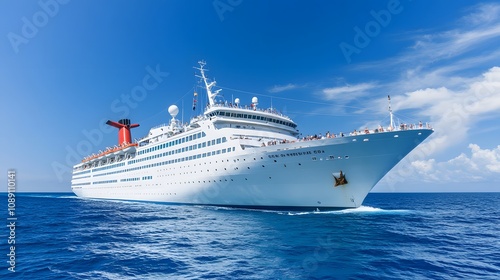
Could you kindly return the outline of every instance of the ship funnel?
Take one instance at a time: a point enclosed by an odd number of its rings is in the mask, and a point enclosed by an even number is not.
[[[130,119],[122,119],[117,122],[109,120],[105,123],[111,126],[115,127],[119,129],[118,134],[118,145],[122,145],[132,143],[131,140],[131,135],[130,128],[134,128],[139,126],[139,124],[131,124]]]

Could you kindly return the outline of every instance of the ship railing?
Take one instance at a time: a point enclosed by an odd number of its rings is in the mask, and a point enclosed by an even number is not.
[[[246,105],[242,106],[236,104],[228,103],[216,103],[212,105],[208,105],[205,110],[207,110],[213,108],[232,108],[243,109],[249,111],[255,111],[268,113],[282,117],[286,119],[291,120],[291,118],[286,115],[283,114],[274,108],[270,108],[266,109],[258,108],[255,105],[251,104],[250,106]]]
[[[276,139],[272,140],[268,139],[262,142],[262,147],[269,146],[299,142],[304,142],[318,140],[333,138],[344,137],[349,137],[361,135],[365,135],[381,133],[386,133],[390,132],[411,130],[426,129],[432,129],[432,126],[428,123],[424,124],[421,123],[417,124],[401,124],[397,127],[390,127],[384,128],[380,126],[374,129],[366,129],[361,131],[355,130],[349,133],[345,134],[342,132],[336,134],[328,132],[323,135],[321,133],[313,135],[308,135],[298,139],[294,141],[285,140],[281,139]]]
[[[349,136],[368,135],[366,134],[384,133],[398,131],[412,130],[423,129],[432,129],[432,127],[429,123],[423,124],[422,123],[416,124],[407,124],[403,123],[396,127],[389,126],[386,128],[379,126],[378,128],[372,129],[365,128],[364,130],[355,130],[347,134],[342,133],[336,134],[327,132],[324,136],[321,134],[309,135],[300,139],[305,141],[310,140],[314,140],[328,138],[345,137]]]
[[[161,128],[162,127],[169,126],[169,124],[165,123],[161,124],[160,124],[153,127],[151,129]]]

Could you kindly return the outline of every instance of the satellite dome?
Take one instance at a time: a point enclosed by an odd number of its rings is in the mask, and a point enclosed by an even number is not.
[[[257,97],[253,97],[252,99],[252,103],[257,104],[258,102],[258,98]]]
[[[240,99],[238,98],[236,98],[234,102],[236,102],[234,103],[238,105],[240,103]]]
[[[175,118],[177,115],[179,111],[178,107],[175,105],[171,105],[168,109],[169,114],[173,117],[171,118]]]

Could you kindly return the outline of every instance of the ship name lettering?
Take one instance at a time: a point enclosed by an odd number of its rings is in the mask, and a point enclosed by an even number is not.
[[[310,155],[314,153],[314,154],[325,153],[325,151],[321,150],[315,150],[313,151],[298,152],[290,153],[285,153],[270,155],[267,156],[270,158],[288,157],[295,156]]]

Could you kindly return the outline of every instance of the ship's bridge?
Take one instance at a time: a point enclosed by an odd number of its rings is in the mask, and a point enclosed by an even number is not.
[[[297,129],[296,131],[297,124],[288,117],[280,113],[273,109],[258,109],[254,106],[248,107],[231,106],[224,104],[215,104],[208,107],[205,112],[206,117],[212,120],[213,123],[221,125],[228,124],[236,128],[238,125],[253,126],[289,134],[293,136],[299,135]]]

